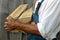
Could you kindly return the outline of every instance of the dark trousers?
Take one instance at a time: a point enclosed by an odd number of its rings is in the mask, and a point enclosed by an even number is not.
[[[31,40],[47,40],[41,36],[40,35],[28,34],[27,36],[28,38],[26,39]]]
[[[27,40],[47,40],[44,38],[40,35],[28,34],[27,36]],[[56,40],[56,38],[55,38],[51,40]]]
[[[60,31],[59,31],[56,36],[57,38],[57,40],[60,40]]]

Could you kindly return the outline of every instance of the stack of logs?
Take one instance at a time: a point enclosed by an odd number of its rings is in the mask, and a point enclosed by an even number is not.
[[[15,19],[21,23],[27,23],[31,21],[32,14],[33,10],[33,7],[32,7],[28,9],[27,10],[28,4],[22,4],[14,10],[9,16],[10,16]],[[15,30],[10,31],[13,32],[18,32],[22,30],[20,30],[15,29]],[[8,17],[7,18],[8,20]],[[22,32],[23,32],[24,31],[22,31]]]

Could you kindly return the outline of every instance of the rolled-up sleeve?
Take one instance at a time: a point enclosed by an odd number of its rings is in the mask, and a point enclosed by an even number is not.
[[[57,26],[60,22],[60,0],[54,0],[54,1],[49,4],[50,3],[47,4],[43,12],[42,10],[42,14],[43,13],[41,18],[39,19],[39,23],[37,23],[37,26],[39,31],[44,38],[45,38],[51,35],[58,26]],[[48,0],[48,1],[49,1],[50,0]],[[41,12],[40,11],[40,13],[41,13]],[[40,17],[40,16],[39,15],[39,17]]]

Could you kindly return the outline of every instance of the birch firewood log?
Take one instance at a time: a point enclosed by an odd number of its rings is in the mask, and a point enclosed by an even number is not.
[[[28,4],[22,4],[14,10],[9,16],[10,16],[15,19],[17,19],[20,14],[22,14],[23,10],[24,12],[26,8],[27,8]],[[8,18],[8,17],[7,16],[7,18]]]
[[[23,13],[18,19],[19,22],[22,23],[27,23],[31,21],[33,9],[32,8],[34,7],[32,7],[30,8],[24,12]]]

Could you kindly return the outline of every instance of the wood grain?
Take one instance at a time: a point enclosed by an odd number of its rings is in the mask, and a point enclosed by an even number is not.
[[[23,4],[21,5],[14,10],[9,16],[10,16],[15,19],[17,19],[18,16],[27,8],[28,4]],[[8,17],[7,16],[7,18],[8,18]]]
[[[20,23],[27,23],[31,21],[32,15],[33,10],[32,7],[30,8],[23,13],[18,19]]]

